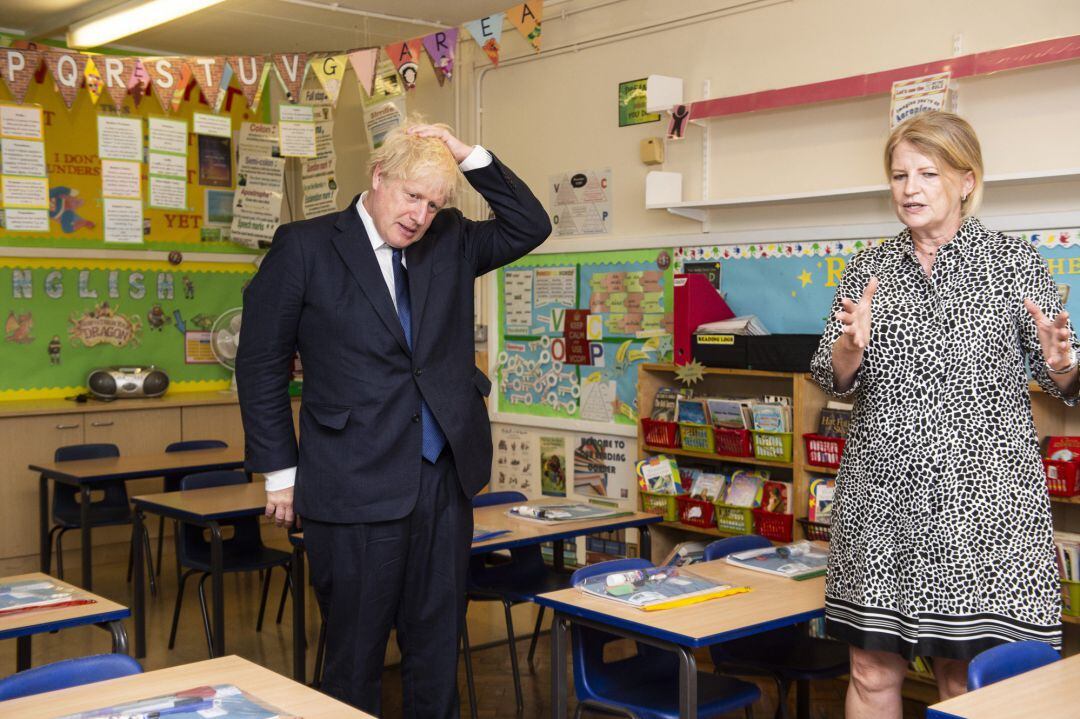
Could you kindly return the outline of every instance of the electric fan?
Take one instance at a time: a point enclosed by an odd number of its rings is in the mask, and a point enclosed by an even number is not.
[[[239,345],[242,313],[242,307],[237,307],[226,310],[212,324],[210,343],[213,355],[221,365],[232,371],[232,378],[230,388],[231,393],[236,391],[235,361]]]

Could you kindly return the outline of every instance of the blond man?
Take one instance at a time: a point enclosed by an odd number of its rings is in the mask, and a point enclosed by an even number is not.
[[[465,605],[465,582],[472,531],[471,498],[490,479],[490,431],[484,398],[492,385],[473,363],[473,279],[521,257],[542,243],[552,229],[542,206],[521,180],[482,147],[465,145],[444,125],[413,125],[391,133],[371,158],[371,186],[343,211],[279,227],[270,250],[244,295],[244,336],[237,360],[237,380],[246,439],[247,469],[267,475],[267,515],[283,526],[302,516],[315,593],[328,628],[323,691],[372,714],[381,715],[381,673],[390,630],[395,627],[401,651],[404,717],[458,717],[457,656]],[[462,174],[494,211],[494,219],[476,223],[449,206]],[[295,439],[287,386],[292,356],[298,350],[305,371],[299,445]]]

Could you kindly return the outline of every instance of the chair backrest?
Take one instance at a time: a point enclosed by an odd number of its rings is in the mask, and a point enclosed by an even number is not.
[[[29,669],[12,675],[0,680],[0,701],[8,700],[31,695],[142,673],[143,669],[135,659],[123,654],[103,654],[65,660]]]
[[[68,445],[57,448],[54,453],[54,462],[61,462],[120,457],[119,447],[111,443],[92,443],[88,444]],[[61,513],[71,515],[78,512],[79,504],[77,498],[80,492],[79,488],[54,481],[52,506],[54,515]],[[98,506],[121,507],[128,507],[128,496],[126,484],[122,481],[103,484],[104,497],[94,504]]]
[[[170,443],[164,451],[168,453],[218,448],[227,448],[228,444],[222,440],[212,439],[200,439],[198,440],[187,440]]]
[[[472,502],[473,508],[477,508],[501,504],[518,503],[523,503],[527,501],[527,497],[523,493],[515,491],[502,491],[492,492],[488,491],[474,496]]]
[[[759,535],[742,535],[724,538],[711,542],[705,549],[704,556],[705,562],[723,558],[730,554],[738,552],[771,547],[772,543],[767,539]]]
[[[231,526],[234,532],[232,537],[223,540],[223,551],[255,550],[262,546],[259,518],[255,515],[229,520],[222,520],[218,523],[223,527]],[[180,480],[180,490],[185,491],[249,483],[245,472],[234,470],[218,470],[187,475]],[[179,529],[181,537],[179,551],[181,564],[185,564],[190,558],[197,557],[205,559],[210,552],[210,541],[204,537],[204,528],[181,521]]]
[[[503,585],[528,581],[532,577],[546,572],[542,551],[539,544],[510,549],[511,558],[509,562],[488,563],[492,558],[492,554],[476,555],[470,556],[469,582],[472,586],[479,586],[497,584]],[[478,494],[473,497],[472,504],[473,508],[526,502],[527,498],[523,493],[515,491],[497,491]]]
[[[1060,659],[1060,655],[1048,644],[1035,641],[1021,641],[1003,644],[982,652],[972,659],[968,668],[968,690],[974,690],[1051,663]]]

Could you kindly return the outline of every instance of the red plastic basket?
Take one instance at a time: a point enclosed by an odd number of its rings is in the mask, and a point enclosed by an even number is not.
[[[833,468],[838,468],[845,444],[845,439],[840,437],[827,437],[811,433],[803,435],[807,456],[807,463],[812,465]]]
[[[788,543],[792,542],[793,534],[793,514],[772,513],[756,508],[753,512],[755,533],[771,540]]]
[[[712,528],[714,524],[714,514],[715,508],[713,503],[703,500],[695,499],[685,496],[676,497],[679,521],[684,524],[706,528]]]
[[[1080,494],[1080,487],[1078,487],[1078,470],[1080,466],[1077,462],[1043,459],[1044,470],[1046,478],[1048,493],[1053,496],[1071,497]]]
[[[643,434],[646,445],[676,449],[680,447],[679,438],[679,428],[677,423],[641,418]]]
[[[715,441],[715,452],[720,455],[743,457],[753,457],[751,434],[748,430],[731,428],[714,427]]]

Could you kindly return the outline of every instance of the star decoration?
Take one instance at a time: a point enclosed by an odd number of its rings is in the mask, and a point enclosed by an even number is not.
[[[808,271],[804,269],[801,274],[797,276],[797,279],[801,281],[802,287],[806,287],[808,284],[812,284],[812,275]]]
[[[695,384],[703,379],[705,367],[695,359],[689,363],[679,366],[676,370],[676,378],[685,385],[689,386]]]

